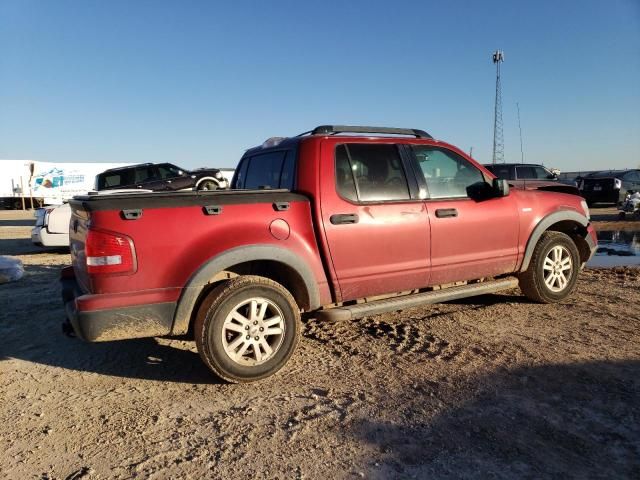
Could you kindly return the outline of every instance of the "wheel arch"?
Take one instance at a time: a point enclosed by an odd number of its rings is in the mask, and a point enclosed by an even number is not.
[[[188,332],[200,304],[210,290],[222,281],[235,276],[252,274],[262,276],[278,282],[291,293],[300,308],[307,310],[312,310],[320,307],[320,295],[316,280],[310,267],[301,259],[289,250],[271,245],[249,245],[235,248],[227,251],[208,260],[194,273],[185,286],[178,302],[174,317],[172,331],[172,335],[182,335]]]
[[[214,177],[209,176],[205,176],[197,180],[194,187],[197,189],[202,182],[207,181],[214,181],[218,187],[220,186],[220,182]]]
[[[549,214],[540,221],[533,230],[528,240],[520,270],[522,272],[527,270],[536,245],[543,234],[547,231],[556,231],[564,233],[570,236],[576,245],[583,263],[590,257],[590,247],[586,239],[587,233],[586,227],[590,224],[588,218],[572,210],[563,210]]]

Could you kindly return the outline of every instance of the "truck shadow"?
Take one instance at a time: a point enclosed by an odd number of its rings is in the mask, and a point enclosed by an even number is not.
[[[10,227],[25,226],[29,226],[34,227],[36,219],[32,217],[33,218],[17,219],[0,219],[0,227]]]
[[[379,452],[371,466],[372,472],[382,473],[381,478],[640,478],[640,361],[628,360],[616,362],[589,362],[574,364],[557,364],[495,371],[489,375],[461,382],[429,382],[414,385],[400,396],[405,399],[399,421],[395,422],[367,419],[355,424],[349,433]]]
[[[25,265],[25,276],[18,281],[0,285],[0,334],[3,339],[0,343],[0,362],[12,358],[67,369],[121,377],[196,384],[223,383],[205,367],[196,351],[193,342],[148,338],[102,343],[88,343],[76,338],[70,338],[63,334],[61,326],[64,316],[58,279],[61,266],[35,265]]]
[[[518,289],[513,291],[507,291],[507,293],[487,294],[464,298],[445,302],[450,304],[465,305],[474,305],[489,306],[499,304],[509,304],[511,303],[526,304],[536,303],[535,302],[522,295]]]
[[[0,255],[19,255],[36,254],[59,253],[64,253],[69,254],[69,247],[42,247],[34,244],[30,238],[25,238],[21,239],[0,239]]]

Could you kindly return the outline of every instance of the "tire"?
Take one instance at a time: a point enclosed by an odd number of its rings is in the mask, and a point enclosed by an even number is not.
[[[625,220],[626,216],[626,214],[623,210],[622,212],[619,212],[618,217],[619,220]]]
[[[548,231],[543,234],[536,245],[527,270],[519,275],[520,290],[530,299],[542,303],[554,303],[562,300],[572,293],[575,288],[580,267],[580,257],[576,245],[568,235],[560,232]],[[569,269],[561,269],[568,265]]]
[[[295,350],[300,336],[300,312],[294,299],[288,291],[279,284],[267,278],[256,276],[240,276],[224,282],[209,293],[201,305],[195,320],[194,331],[198,352],[206,365],[217,375],[223,379],[233,383],[247,383],[270,377],[285,365]]]
[[[215,181],[211,180],[205,180],[198,184],[197,189],[198,190],[210,191],[219,189],[218,188],[218,186]]]

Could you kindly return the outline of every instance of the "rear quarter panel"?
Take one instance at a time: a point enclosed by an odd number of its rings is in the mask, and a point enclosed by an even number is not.
[[[124,234],[130,237],[134,242],[137,260],[137,270],[134,274],[114,276],[95,276],[89,289],[94,293],[113,293],[175,288],[177,293],[185,286],[190,278],[203,264],[217,255],[231,249],[246,245],[275,245],[290,250],[306,263],[313,272],[318,284],[322,297],[327,288],[310,215],[310,206],[308,201],[293,201],[288,211],[275,211],[271,203],[259,203],[224,205],[220,215],[204,215],[202,206],[183,206],[167,208],[144,208],[142,217],[136,220],[123,220],[119,210],[96,211],[91,213],[91,226]],[[279,240],[270,233],[270,223],[277,218],[287,222],[291,233],[287,239]]]

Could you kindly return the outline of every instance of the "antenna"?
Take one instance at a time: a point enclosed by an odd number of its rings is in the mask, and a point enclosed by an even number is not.
[[[524,163],[523,142],[522,137],[522,132],[520,118],[520,111],[519,104],[520,103],[516,102],[517,108],[518,118],[518,122],[520,137],[521,157],[521,163],[525,164]]]
[[[493,63],[496,64],[496,88],[494,114],[494,128],[493,151],[493,165],[499,162],[504,163],[504,147],[503,130],[502,107],[502,98],[500,72],[500,65],[504,60],[504,52],[500,50],[496,50],[493,54]]]

